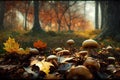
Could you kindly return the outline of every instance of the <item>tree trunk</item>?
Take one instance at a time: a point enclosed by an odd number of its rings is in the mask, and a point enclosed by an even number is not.
[[[58,32],[60,32],[61,24],[61,20],[59,20],[57,21],[58,25]]]
[[[99,20],[98,16],[99,18],[99,2],[97,1],[95,1],[95,29],[99,29],[99,25],[98,24]]]
[[[107,26],[105,20],[105,18],[108,16],[105,16],[105,15],[107,11],[107,4],[106,6],[107,2],[105,1],[100,1],[101,14],[101,29],[104,29],[105,26]]]
[[[103,28],[102,32],[99,36],[101,39],[106,38],[110,38],[120,41],[120,13],[119,15],[120,10],[120,6],[118,1],[107,1],[106,4],[107,8],[106,6],[106,12],[102,13],[105,15],[103,16],[107,16],[105,18],[106,23],[105,21],[106,24]]]
[[[34,22],[32,30],[32,32],[39,32],[43,31],[39,22],[39,1],[34,1]]]
[[[66,25],[68,26],[68,32],[71,32],[71,24]]]
[[[5,1],[1,1],[0,4],[0,30],[3,30],[4,28],[3,22],[4,20],[5,8]]]
[[[86,17],[86,0],[84,3],[84,17]]]
[[[25,14],[25,29],[27,32],[27,16],[30,4],[30,0],[29,2],[25,4],[25,11],[26,9]]]

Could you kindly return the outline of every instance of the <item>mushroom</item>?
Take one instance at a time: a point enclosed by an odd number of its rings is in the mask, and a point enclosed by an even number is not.
[[[89,54],[91,55],[95,55],[96,52],[92,49],[98,48],[99,45],[98,44],[95,40],[91,39],[89,39],[84,41],[83,40],[82,47],[85,49],[87,49]]]
[[[100,63],[98,62],[99,61],[91,57],[88,57],[83,64],[85,66],[90,70],[95,71],[99,71],[100,67]]]
[[[63,50],[58,52],[57,51],[57,55],[61,55],[59,56],[66,55],[70,55],[70,51],[68,50]]]
[[[71,46],[72,45],[76,42],[72,39],[69,39],[69,41],[68,39],[66,43]]]
[[[74,48],[71,46],[76,42],[72,39],[69,39],[69,41],[68,39],[66,43],[69,45],[69,49],[71,53],[74,53]]]
[[[39,51],[35,48],[28,48],[30,49],[30,53],[35,54],[39,54]]]
[[[55,52],[58,52],[62,50],[63,49],[59,47],[55,49]]]
[[[78,65],[80,66],[76,66],[75,68],[71,68],[66,77],[66,79],[74,79],[87,80],[93,79],[93,75],[91,73],[88,68],[82,65]]]
[[[109,64],[114,64],[115,62],[115,57],[108,57],[107,59]]]
[[[111,51],[113,49],[112,46],[109,45],[109,47],[108,45],[106,49],[109,51]]]
[[[57,61],[58,57],[54,55],[51,55],[47,57],[47,61],[51,62],[55,67],[58,67],[58,65]]]
[[[53,59],[57,60],[57,56],[53,55],[51,55],[47,57],[47,61],[53,60]]]
[[[88,51],[81,51],[80,50],[79,55],[84,56],[86,56],[88,53]]]
[[[75,53],[75,57],[77,57],[83,60],[84,59],[87,57],[88,51],[81,51],[77,53]]]

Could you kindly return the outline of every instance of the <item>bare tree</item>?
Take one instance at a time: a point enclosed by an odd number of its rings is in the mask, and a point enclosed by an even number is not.
[[[77,14],[79,10],[77,9],[79,8],[73,9],[69,8],[64,16],[65,22],[68,28],[68,31],[71,32],[71,26],[74,24],[72,23],[76,18],[80,18],[80,16],[81,15]]]
[[[58,24],[58,32],[60,32],[61,25],[61,21],[64,16],[64,15],[69,8],[74,5],[77,1],[74,1],[71,5],[70,3],[69,5],[70,1],[56,1],[52,4],[56,14],[56,21]]]

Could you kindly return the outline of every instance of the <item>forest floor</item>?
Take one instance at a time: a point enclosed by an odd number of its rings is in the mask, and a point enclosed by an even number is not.
[[[99,30],[95,30],[97,31],[89,31],[81,32],[83,31],[77,32],[62,32],[58,33],[51,31],[50,31],[45,34],[34,34],[22,33],[13,31],[9,32],[1,32],[0,37],[0,79],[10,79],[14,80],[23,79],[27,80],[50,79],[50,80],[57,79],[71,79],[92,80],[113,80],[117,79],[120,80],[120,57],[119,59],[120,53],[120,43],[117,42],[110,39],[99,40],[94,38],[101,33],[100,32]],[[89,45],[89,47],[85,47],[81,44],[86,40],[91,38],[94,39],[93,41],[95,45]],[[68,39],[73,39],[74,41],[72,46],[67,44],[67,40],[70,40]],[[61,46],[61,50],[57,51],[56,48],[57,48]],[[39,41],[37,40],[43,40],[41,41],[37,42]],[[47,43],[47,48],[46,46]],[[96,45],[96,50],[95,48]],[[89,40],[88,43],[89,44]]]
[[[58,47],[68,47],[68,45],[66,43],[67,40],[72,39],[75,41],[74,47],[75,46],[76,48],[80,48],[82,44],[82,42],[86,39],[90,39],[90,38],[94,39],[96,36],[100,34],[100,30],[97,30],[93,31],[84,31],[68,32],[59,32],[59,33],[51,31],[47,32],[47,34],[41,34],[33,35],[21,32],[11,31],[8,32],[8,31],[1,32],[0,37],[0,53],[4,52],[3,47],[4,47],[3,42],[4,44],[6,40],[10,37],[14,38],[16,42],[18,42],[21,46],[22,47],[24,48],[29,47],[33,47],[33,43],[38,40],[41,40],[46,43],[48,48],[54,49]],[[97,41],[100,43],[104,45],[105,46],[112,45],[110,46],[116,47],[120,47],[120,43],[117,42],[110,39],[105,39],[101,41]]]

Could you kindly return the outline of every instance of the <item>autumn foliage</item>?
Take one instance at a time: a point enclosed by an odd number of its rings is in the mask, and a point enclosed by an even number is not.
[[[4,48],[7,52],[11,53],[16,52],[19,50],[19,45],[16,41],[15,43],[15,39],[10,37],[9,38],[6,42],[7,43],[4,43],[5,48],[4,46]]]
[[[47,46],[47,44],[40,40],[39,40],[35,42],[34,42],[33,46],[36,48],[41,49],[45,49]]]
[[[26,48],[25,51],[22,47],[21,49],[20,46],[18,42],[16,42],[14,38],[9,37],[9,39],[4,43],[3,43],[5,47],[3,48],[9,53],[13,53],[22,54],[20,55],[25,54],[29,54],[29,50],[30,52],[29,48]]]

